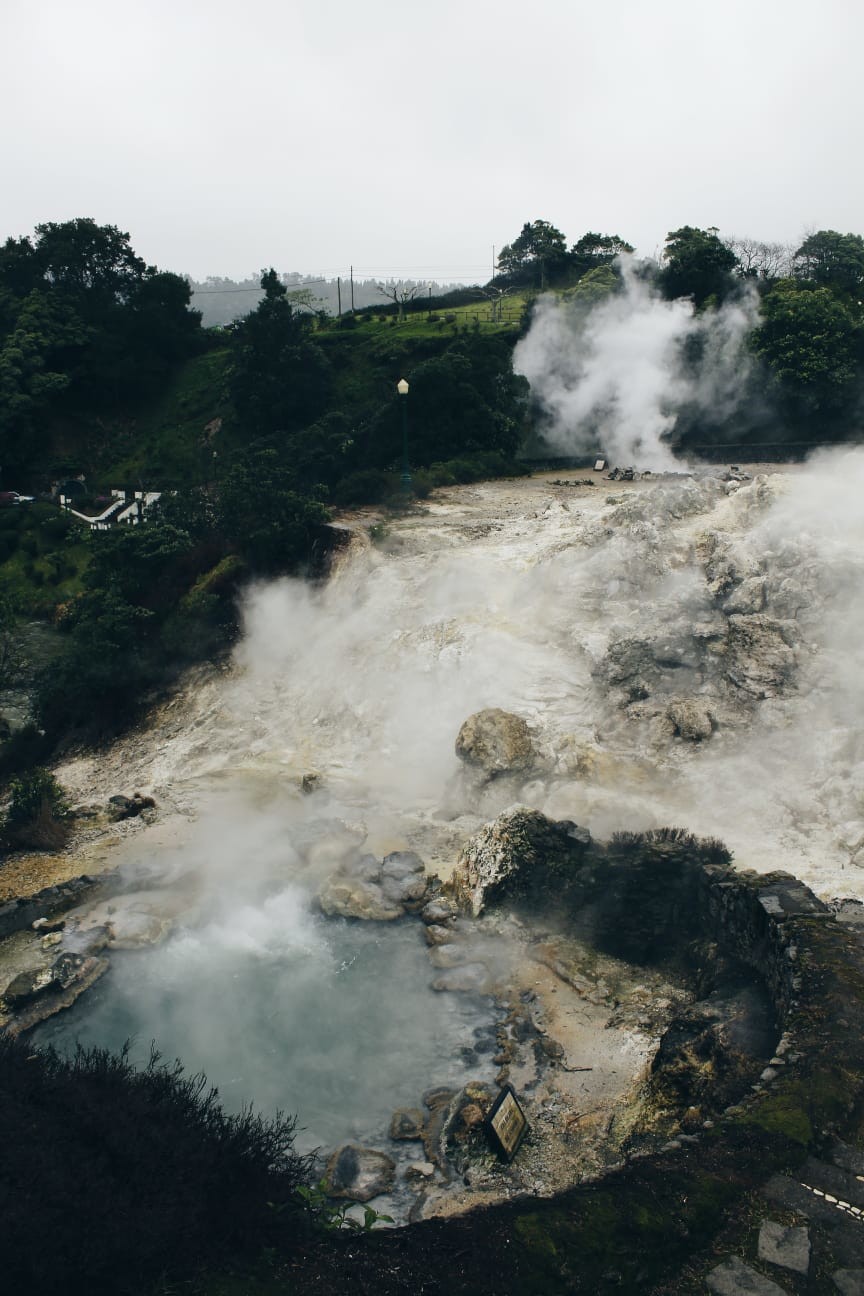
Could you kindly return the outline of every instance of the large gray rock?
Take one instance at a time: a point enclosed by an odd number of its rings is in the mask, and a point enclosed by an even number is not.
[[[708,1291],[718,1296],[741,1296],[746,1293],[750,1296],[786,1296],[786,1290],[746,1264],[737,1256],[733,1255],[726,1259],[706,1276],[706,1284]]]
[[[808,1229],[804,1227],[787,1227],[767,1219],[761,1226],[758,1242],[758,1253],[759,1259],[794,1271],[804,1275],[809,1272],[810,1262],[810,1242]]]
[[[325,1189],[330,1196],[361,1202],[365,1202],[389,1190],[393,1185],[396,1167],[394,1161],[384,1153],[355,1144],[348,1143],[335,1150],[328,1162],[325,1171]]]
[[[464,846],[451,880],[451,885],[460,903],[476,917],[481,913],[489,900],[498,896],[514,898],[543,888],[553,897],[557,879],[575,865],[591,838],[587,831],[568,821],[553,821],[539,812],[520,806],[514,806],[480,829]]]
[[[792,677],[796,664],[796,654],[789,642],[791,631],[786,625],[764,614],[730,616],[726,641],[726,674],[731,681],[745,692],[758,699],[773,697],[781,693]]]
[[[428,885],[423,861],[416,853],[409,851],[397,851],[386,856],[381,867],[381,887],[386,898],[407,907],[416,906],[425,898]]]
[[[456,740],[456,754],[466,764],[480,770],[489,778],[528,769],[535,763],[535,753],[529,729],[522,718],[497,708],[489,708],[474,714],[463,723]]]

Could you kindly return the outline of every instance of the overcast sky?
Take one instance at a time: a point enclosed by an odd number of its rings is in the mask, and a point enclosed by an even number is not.
[[[862,164],[864,4],[859,0],[622,0],[606,5],[587,0],[126,0],[0,0],[0,236],[27,234],[39,222],[87,216],[130,232],[135,251],[164,270],[239,277],[266,265],[312,273],[390,274],[475,281],[489,278],[493,249],[515,238],[525,220],[548,219],[572,241],[588,230],[621,234],[647,256],[660,250],[667,231],[683,224],[719,227],[721,234],[794,242],[814,228],[864,232],[864,168]]]

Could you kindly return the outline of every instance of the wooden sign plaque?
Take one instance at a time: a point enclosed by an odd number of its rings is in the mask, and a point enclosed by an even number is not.
[[[528,1128],[528,1121],[518,1101],[515,1091],[511,1084],[503,1086],[486,1120],[487,1133],[492,1145],[501,1157],[508,1162],[512,1161]]]

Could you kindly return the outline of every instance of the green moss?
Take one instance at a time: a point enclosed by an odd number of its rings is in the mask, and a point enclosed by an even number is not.
[[[778,1134],[806,1147],[813,1141],[813,1127],[806,1108],[810,1106],[810,1096],[801,1082],[795,1082],[763,1099],[754,1110],[744,1114],[741,1119],[743,1123],[757,1126],[771,1134]]]
[[[549,1233],[551,1220],[536,1214],[531,1214],[518,1218],[516,1225],[516,1233],[522,1245],[527,1248],[535,1254],[548,1260],[558,1260],[558,1249]]]

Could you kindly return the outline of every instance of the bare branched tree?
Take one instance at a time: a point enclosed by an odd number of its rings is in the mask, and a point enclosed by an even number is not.
[[[500,322],[503,300],[513,292],[512,287],[488,287],[486,288],[478,288],[477,291],[491,303],[491,318],[492,322]]]
[[[405,315],[405,305],[416,297],[427,286],[423,283],[409,285],[401,281],[384,284],[376,284],[376,290],[396,304],[399,321],[403,320]]]
[[[749,238],[732,238],[724,241],[738,259],[741,277],[771,280],[790,276],[792,272],[794,248],[780,243],[765,242]]]

